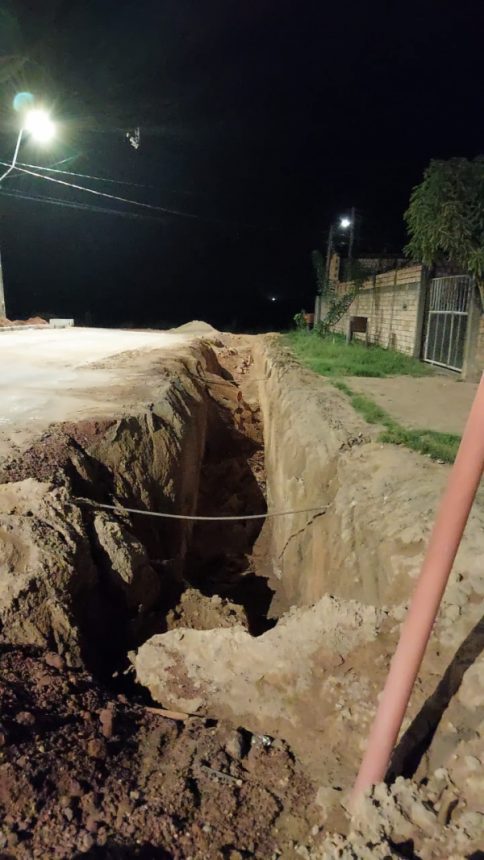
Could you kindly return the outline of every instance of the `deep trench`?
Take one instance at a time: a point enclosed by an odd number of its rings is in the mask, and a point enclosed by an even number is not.
[[[112,503],[116,497],[112,472],[107,466],[82,450],[82,458],[89,463],[88,479],[71,460],[67,470],[70,488],[74,496],[91,500],[95,507],[83,509],[84,523],[91,542],[91,553],[99,575],[96,589],[78,609],[78,622],[83,634],[83,657],[90,671],[101,679],[125,688],[130,684],[124,673],[129,672],[128,654],[154,635],[166,632],[169,627],[167,620],[176,611],[185,590],[192,589],[207,597],[217,596],[243,608],[249,632],[257,637],[277,623],[267,617],[274,593],[265,577],[256,571],[252,551],[266,519],[197,523],[193,526],[131,514],[128,520],[121,514],[123,525],[142,543],[151,565],[161,581],[161,597],[148,613],[138,617],[128,610],[123,596],[113,584],[109,572],[110,561],[94,534],[93,521],[96,503]],[[227,407],[219,398],[212,397],[208,385],[204,392],[208,409],[205,444],[198,475],[199,484],[195,514],[199,516],[262,514],[266,512],[263,431],[259,406],[246,403],[238,389],[235,409]],[[236,384],[231,375],[222,368],[223,379],[235,388]],[[136,498],[123,498],[123,504],[137,506]],[[184,543],[185,551],[180,560],[180,548]]]

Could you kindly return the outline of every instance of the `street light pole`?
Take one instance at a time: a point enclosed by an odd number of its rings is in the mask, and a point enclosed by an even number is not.
[[[330,267],[331,263],[331,259],[333,247],[334,225],[332,222],[329,229],[327,245],[326,262],[326,269],[325,273],[326,277],[326,281],[325,288],[326,288],[329,281]]]
[[[351,271],[351,265],[353,249],[355,229],[355,207],[353,206],[351,210],[350,223],[350,231],[348,249],[348,258],[349,268]]]
[[[12,172],[16,165],[16,164],[24,130],[22,125],[19,133],[11,165],[8,168],[0,177],[0,183]],[[6,310],[5,297],[3,273],[1,254],[1,248],[0,250],[0,318],[6,318]]]
[[[16,165],[20,148],[25,130],[35,138],[44,142],[50,139],[54,133],[54,125],[46,112],[42,110],[36,109],[30,111],[26,114],[18,135],[13,157],[11,164],[7,169],[0,177],[0,185],[9,175],[14,169]],[[0,318],[6,318],[6,307],[2,263],[0,250]]]

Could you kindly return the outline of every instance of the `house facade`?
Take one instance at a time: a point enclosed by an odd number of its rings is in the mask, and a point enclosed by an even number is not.
[[[460,375],[464,379],[478,379],[484,370],[484,318],[479,290],[470,276],[432,272],[420,264],[407,265],[399,259],[390,269],[380,263],[380,271],[374,270],[363,283],[347,312],[335,327],[336,332],[347,333],[350,316],[366,317],[368,342],[396,350]],[[343,267],[335,254],[331,261],[330,276],[337,295],[343,295],[353,288],[352,282],[338,280]],[[316,319],[322,319],[325,313],[324,300],[316,303]],[[361,260],[360,269],[368,261]],[[354,335],[364,339],[365,335]]]

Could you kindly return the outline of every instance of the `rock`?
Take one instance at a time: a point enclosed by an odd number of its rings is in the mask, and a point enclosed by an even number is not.
[[[225,744],[225,751],[234,759],[239,759],[243,757],[245,747],[244,738],[241,732],[237,730],[230,732]]]
[[[151,566],[145,548],[136,537],[117,521],[113,520],[108,514],[101,512],[94,517],[94,527],[98,541],[108,560],[107,570],[112,586],[123,594],[128,609],[142,612],[151,608],[160,595],[160,579]]]
[[[84,831],[79,835],[77,844],[78,848],[81,853],[85,853],[89,852],[94,845],[94,839],[90,832]]]
[[[15,719],[18,724],[26,726],[32,726],[36,723],[35,716],[30,712],[26,711],[22,711],[17,714]]]
[[[99,827],[98,823],[96,819],[93,815],[90,815],[86,818],[85,825],[86,830],[90,833],[96,833]]]
[[[96,738],[88,741],[87,748],[87,752],[90,757],[96,759],[102,760],[106,758],[107,752],[106,745],[104,741],[100,739]]]
[[[83,790],[78,780],[73,778],[69,778],[67,785],[67,790],[70,797],[81,797],[83,794]]]
[[[107,739],[111,739],[113,732],[113,712],[112,708],[104,708],[100,713],[99,717],[102,728],[102,732],[103,736]]]
[[[48,652],[45,656],[45,663],[49,666],[56,669],[60,672],[64,671],[65,667],[65,662],[61,655],[57,653],[53,652]]]
[[[166,707],[190,713],[206,714],[236,725],[242,724],[255,734],[283,737],[300,752],[304,749],[309,761],[314,761],[313,745],[320,746],[320,732],[331,717],[336,720],[336,702],[341,696],[333,682],[335,674],[347,677],[349,669],[348,655],[374,643],[387,616],[383,611],[351,601],[341,601],[327,595],[312,607],[288,612],[273,629],[258,637],[253,637],[239,626],[210,630],[174,630],[151,638],[136,652],[134,663],[138,681],[149,689],[154,699]],[[360,679],[350,694],[365,699],[365,682]]]

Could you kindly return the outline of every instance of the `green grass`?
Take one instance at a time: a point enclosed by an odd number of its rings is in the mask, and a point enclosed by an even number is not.
[[[284,342],[295,354],[301,362],[317,373],[330,377],[353,376],[380,377],[399,375],[423,376],[433,373],[431,368],[417,360],[392,350],[376,346],[366,346],[356,340],[347,346],[344,336],[334,334],[323,338],[316,334],[296,331],[284,334]]]
[[[368,347],[356,341],[348,345],[342,335],[330,335],[325,338],[304,332],[291,332],[284,335],[284,342],[302,363],[315,372],[332,378],[332,384],[349,397],[353,408],[363,416],[368,423],[381,425],[385,428],[379,437],[380,441],[400,445],[429,456],[433,459],[450,463],[454,461],[460,441],[457,435],[428,430],[406,429],[369,398],[352,390],[340,377],[353,376],[382,377],[396,375],[424,376],[433,373],[432,369],[417,360],[394,351],[375,346]]]
[[[379,436],[380,441],[404,446],[410,449],[427,455],[434,459],[450,463],[454,461],[461,438],[457,435],[429,430],[409,429],[405,428],[394,419],[384,410],[364,395],[356,393],[345,383],[336,379],[332,384],[349,397],[353,408],[363,416],[368,423],[381,425],[386,428]]]

